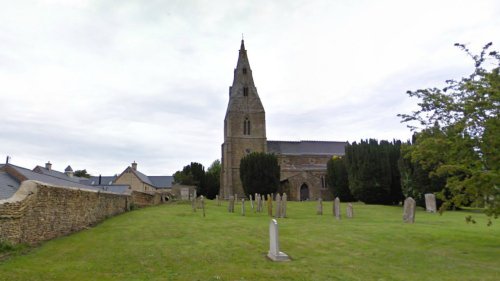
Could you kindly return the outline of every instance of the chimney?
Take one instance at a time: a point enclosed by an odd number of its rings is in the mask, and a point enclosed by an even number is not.
[[[45,168],[50,171],[52,167],[52,165],[49,160],[45,165]]]
[[[6,164],[9,164],[10,156],[7,156],[6,159]]]
[[[102,178],[100,174],[99,176],[98,183],[99,187],[101,184]]]
[[[73,177],[73,173],[74,174],[72,169],[70,165],[68,165],[68,166],[65,170],[65,174],[69,177]]]
[[[132,169],[135,171],[137,171],[137,163],[134,161],[131,165]]]

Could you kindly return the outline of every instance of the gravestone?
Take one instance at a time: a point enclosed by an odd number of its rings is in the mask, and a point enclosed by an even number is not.
[[[205,205],[204,198],[202,195],[200,198],[200,202],[203,213],[203,217],[205,217]]]
[[[323,207],[322,198],[320,198],[318,199],[317,210],[317,215],[322,215],[323,213]]]
[[[197,192],[195,189],[193,193],[193,198],[195,198],[196,200],[197,196]]]
[[[194,196],[191,200],[191,203],[193,212],[196,212],[196,199]]]
[[[278,193],[276,196],[276,209],[275,216],[276,218],[280,218],[281,216],[281,197]]]
[[[273,211],[272,197],[268,195],[267,199],[268,198],[267,202],[268,204],[268,215],[272,217]]]
[[[254,203],[252,199],[252,195],[249,195],[250,199],[249,197],[251,208],[253,211],[254,209]]]
[[[281,217],[284,218],[286,217],[287,200],[287,196],[285,192],[282,197],[281,208],[282,206],[281,213]]]
[[[335,217],[339,220],[341,219],[340,200],[337,196],[334,201],[334,213]]]
[[[181,194],[181,200],[187,200],[185,201],[189,200],[189,188],[181,188],[180,192]]]
[[[242,203],[241,210],[241,215],[244,216],[245,216],[245,199],[243,198],[241,199]]]
[[[220,196],[216,195],[216,205],[219,206],[219,197]]]
[[[410,197],[409,197],[404,201],[403,220],[406,223],[414,223],[415,217],[415,215],[416,203],[414,199]]]
[[[228,212],[230,212],[230,213],[234,212],[234,196],[229,196],[228,208]]]
[[[348,218],[353,218],[353,207],[351,203],[348,203],[346,211],[346,214]]]
[[[263,212],[263,207],[264,207],[263,205],[265,201],[266,203],[264,195],[261,195],[261,198],[260,205],[261,203],[260,208],[260,212]]]
[[[238,200],[238,196],[236,193],[234,196],[234,203],[237,204]]]
[[[436,213],[436,199],[434,194],[430,193],[424,195],[425,197],[426,211],[429,212]]]
[[[270,248],[267,257],[273,261],[281,262],[282,261],[290,261],[290,260],[289,256],[285,253],[280,251],[279,246],[279,233],[277,221],[274,219],[272,219],[269,226],[270,244]]]

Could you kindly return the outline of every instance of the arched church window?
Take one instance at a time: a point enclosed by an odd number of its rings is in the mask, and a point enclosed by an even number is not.
[[[251,131],[251,127],[250,120],[247,119],[249,118],[245,118],[244,123],[244,135],[250,135]]]
[[[247,69],[245,68],[243,68],[242,71],[243,74],[246,74],[247,73]]]
[[[244,87],[243,90],[243,94],[246,98],[248,95],[248,87]]]

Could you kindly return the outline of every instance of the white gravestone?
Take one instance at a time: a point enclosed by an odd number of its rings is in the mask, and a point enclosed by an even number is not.
[[[351,203],[348,203],[346,211],[346,214],[348,218],[353,218],[353,207]]]
[[[404,206],[403,221],[406,223],[414,223],[415,219],[415,214],[416,202],[413,198],[409,197],[404,201]]]
[[[243,198],[241,199],[242,203],[241,210],[241,215],[244,216],[245,216],[245,199]]]
[[[341,219],[340,206],[340,200],[337,196],[334,201],[334,213],[335,217],[339,220]]]
[[[276,196],[276,209],[275,216],[276,218],[280,218],[281,216],[281,197],[278,193]]]
[[[252,195],[249,195],[250,199],[250,201],[251,209],[254,210],[254,203],[252,199]]]
[[[323,209],[322,198],[320,198],[318,199],[317,210],[317,215],[322,215],[323,213]]]
[[[282,197],[281,208],[282,208],[281,211],[281,217],[284,218],[286,217],[287,198],[287,196],[285,192]]]
[[[267,256],[273,261],[290,261],[290,260],[289,256],[285,253],[280,251],[279,242],[279,233],[277,221],[274,219],[272,219],[269,226],[270,244],[270,248]]]
[[[436,213],[436,199],[434,194],[430,193],[424,195],[425,197],[426,211],[429,212]]]

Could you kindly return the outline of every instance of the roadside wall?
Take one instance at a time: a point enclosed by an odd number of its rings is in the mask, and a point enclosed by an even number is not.
[[[46,184],[34,181],[25,181],[13,197],[6,200],[0,200],[0,240],[6,240],[13,243],[23,243],[34,244],[42,241],[69,234],[97,223],[109,217],[125,212],[129,207],[131,196],[127,195],[64,187],[51,186]]]

